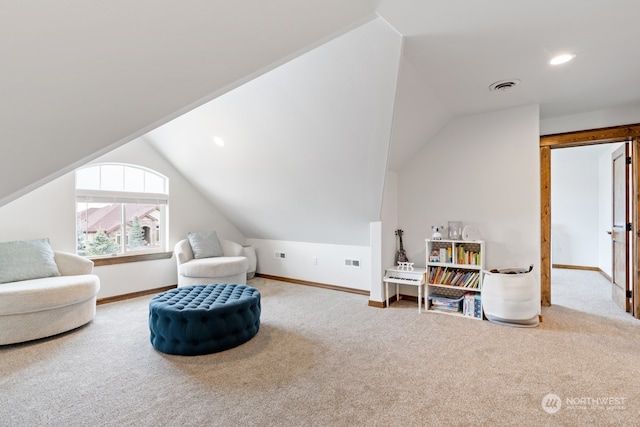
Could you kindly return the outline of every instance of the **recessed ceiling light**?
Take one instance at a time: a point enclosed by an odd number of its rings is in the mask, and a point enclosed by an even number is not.
[[[551,65],[556,65],[563,64],[570,61],[575,58],[576,55],[571,53],[566,53],[568,54],[564,54],[558,55],[551,59],[550,62]]]
[[[213,136],[212,138],[214,143],[219,147],[224,147],[225,145],[225,143],[223,139],[217,136]]]

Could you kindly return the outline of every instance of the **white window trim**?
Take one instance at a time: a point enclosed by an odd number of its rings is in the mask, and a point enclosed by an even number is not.
[[[137,165],[122,163],[96,163],[78,169],[78,170],[107,165],[114,165],[143,170],[162,178],[165,182],[165,187],[168,193],[133,192],[124,190],[120,191],[93,189],[78,189],[76,181],[75,199],[75,203],[105,203],[154,204],[159,206],[161,218],[160,244],[158,248],[143,250],[127,250],[126,239],[122,238],[120,243],[121,253],[115,254],[85,256],[89,259],[102,259],[109,258],[134,257],[138,255],[158,254],[167,252],[168,242],[168,217],[169,193],[168,195],[169,180],[166,176],[152,169]],[[125,217],[124,212],[121,215],[121,234],[126,228]]]

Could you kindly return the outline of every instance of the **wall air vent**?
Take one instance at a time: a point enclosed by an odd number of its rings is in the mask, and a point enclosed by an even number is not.
[[[502,92],[510,90],[521,82],[517,79],[510,79],[508,80],[503,80],[492,83],[489,87],[490,92],[491,91],[502,91]]]

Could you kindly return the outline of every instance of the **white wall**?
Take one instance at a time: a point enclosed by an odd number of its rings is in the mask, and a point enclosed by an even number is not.
[[[249,237],[257,239],[294,241],[349,245],[369,245],[370,222],[379,221],[402,42],[402,37],[382,19],[375,19],[281,66],[147,134],[152,144],[206,196]],[[224,149],[215,146],[210,139],[215,134],[227,142]]]
[[[555,149],[551,151],[551,220],[552,264],[594,267],[598,265],[599,251],[600,174],[599,169],[599,159],[604,150],[608,151],[606,146],[595,145],[582,147]],[[611,176],[607,181],[611,182]]]
[[[399,174],[398,187],[398,222],[405,231],[405,245],[409,258],[425,266],[425,238],[431,237],[431,225],[445,225],[450,220],[458,220],[478,227],[486,244],[486,268],[524,267],[532,263],[539,269],[540,255],[540,183],[539,148],[539,113],[537,104],[521,107],[462,117],[451,120],[435,137],[426,142],[425,146]]]
[[[410,160],[414,153],[420,150],[426,141],[432,138],[452,117],[444,105],[436,96],[422,73],[418,72],[404,56],[400,60],[391,138],[391,142],[388,165],[388,169],[398,172]]]
[[[380,230],[382,243],[380,254],[381,270],[396,264],[397,239],[394,232],[399,228],[403,228],[398,224],[398,174],[388,169],[385,178],[385,183],[383,195],[383,201],[381,213],[381,225]],[[380,281],[372,281],[370,299],[376,301],[383,301],[384,291],[384,284]],[[411,294],[415,287],[407,286],[402,289],[402,294]],[[381,271],[381,277],[385,273]]]
[[[545,135],[606,127],[640,123],[640,104],[633,104],[623,107],[619,107],[610,109],[594,111],[585,113],[544,119],[540,120],[540,135]]]
[[[49,238],[55,250],[75,253],[76,246],[75,195],[75,178],[73,172],[64,175],[0,208],[0,241],[5,241],[45,237]],[[96,162],[102,161],[132,163],[151,168],[167,176],[170,181],[170,190],[168,251],[172,251],[176,242],[186,236],[187,232],[192,231],[216,229],[221,237],[244,243],[244,236],[210,204],[161,156],[144,139],[137,139],[99,158]],[[98,297],[102,298],[177,284],[175,258],[96,267],[93,271],[101,278],[101,289]]]
[[[382,256],[382,263],[384,268],[395,265],[396,261],[397,240],[395,233],[398,228],[402,228],[398,223],[398,174],[395,172],[387,171],[385,179],[384,196],[381,214],[381,218],[383,223],[382,228],[383,241]]]
[[[257,239],[247,239],[247,244],[251,244],[256,250],[258,265],[257,269],[259,273],[356,289],[370,291],[370,301],[383,302],[383,284],[381,279],[385,268],[395,263],[397,216],[397,173],[390,171],[386,172],[383,203],[380,222],[371,222],[370,227],[370,246],[358,246]],[[362,262],[360,268],[345,267],[344,259],[358,259]],[[285,260],[275,258],[275,252],[286,252]],[[317,264],[313,263],[316,258]]]
[[[369,292],[370,301],[375,301],[382,302],[383,298],[382,279],[384,274],[383,269],[384,269],[382,261],[383,245],[382,231],[383,223],[381,220],[370,224],[370,257],[371,261],[370,272],[370,278],[369,282],[370,286],[370,294]],[[380,283],[380,286],[375,285]]]
[[[286,241],[255,239],[247,239],[246,243],[252,245],[256,251],[258,273],[355,289],[370,291],[371,271],[370,247]],[[345,266],[345,259],[360,260],[360,267]],[[283,259],[274,257],[276,252],[285,253],[286,257]],[[313,264],[315,258],[318,264]]]

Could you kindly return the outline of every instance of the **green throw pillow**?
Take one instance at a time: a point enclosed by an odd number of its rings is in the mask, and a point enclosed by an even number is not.
[[[4,283],[49,277],[61,276],[54,258],[54,252],[47,238],[40,239],[5,242],[0,242],[0,283]]]

